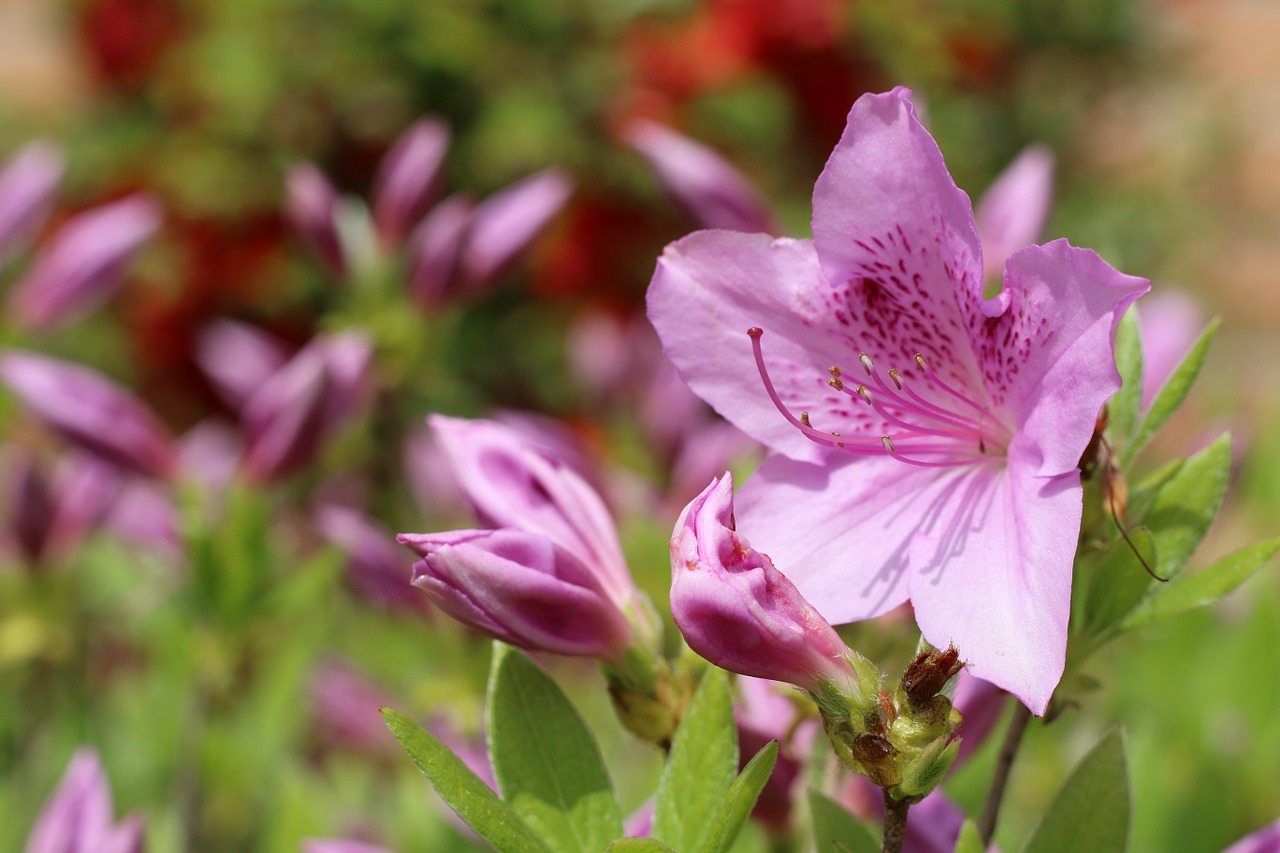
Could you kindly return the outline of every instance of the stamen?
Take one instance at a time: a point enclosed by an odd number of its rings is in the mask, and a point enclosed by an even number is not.
[[[858,357],[868,376],[873,375],[874,371],[872,359],[870,357],[867,353],[863,352]]]
[[[958,400],[966,404],[985,416],[989,416],[988,410],[949,386],[933,371],[927,365],[922,354],[916,353],[915,358],[916,362],[927,379]]]
[[[903,383],[899,372],[896,368],[888,370],[888,374],[890,378],[894,383],[898,390],[903,390]]]
[[[843,375],[841,370],[838,366],[834,366],[834,365],[828,368],[828,372],[834,377],[839,377]]]
[[[844,390],[844,385],[841,379],[836,376],[834,376],[826,383],[837,390]]]

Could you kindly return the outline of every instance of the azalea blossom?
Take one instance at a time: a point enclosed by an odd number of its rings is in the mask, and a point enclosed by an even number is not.
[[[954,643],[973,674],[1013,692],[1036,713],[1043,713],[1064,668],[1072,566],[1083,508],[1078,462],[1104,403],[1120,386],[1112,344],[1117,319],[1150,282],[1119,273],[1092,252],[1060,240],[1015,251],[1006,261],[1003,292],[983,299],[983,258],[969,198],[954,185],[935,142],[918,120],[906,89],[860,98],[850,113],[847,128],[814,188],[813,240],[773,239],[766,235],[704,230],[670,245],[660,260],[649,292],[649,314],[669,355],[693,389],[731,422],[776,452],[743,487],[737,501],[739,523],[829,621],[839,623],[878,616],[910,599],[925,638],[938,648]]]

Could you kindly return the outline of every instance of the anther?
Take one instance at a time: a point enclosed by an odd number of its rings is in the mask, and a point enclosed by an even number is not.
[[[868,376],[872,376],[874,371],[872,360],[869,355],[864,352],[859,354],[859,360],[865,369]]]
[[[858,395],[869,405],[873,405],[873,398],[870,390],[864,385],[859,385],[855,390]]]
[[[841,369],[837,366],[833,366],[828,367],[828,371],[832,376],[839,377],[843,375]]]
[[[918,367],[923,371],[927,371],[928,369],[924,358],[922,354],[918,353],[914,355],[914,359]]]
[[[881,439],[882,444],[887,453],[896,453],[895,445],[890,436],[882,434]]]
[[[802,424],[806,427],[812,427],[810,420],[808,411],[801,411],[799,418]]]
[[[844,385],[841,379],[835,376],[828,380],[827,384],[837,390],[843,390]]]
[[[896,369],[890,369],[888,372],[889,377],[894,383],[898,390],[903,390],[903,385],[900,372]]]
[[[763,334],[763,329],[759,327],[752,327],[747,330],[748,335],[753,338],[761,338]]]

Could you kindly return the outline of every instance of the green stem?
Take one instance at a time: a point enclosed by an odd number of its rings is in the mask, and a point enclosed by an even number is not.
[[[994,834],[1004,793],[1010,772],[1024,733],[1032,716],[1031,712],[1021,701],[1014,703],[1015,707],[1001,747],[990,789],[977,827],[984,845],[989,844]]]

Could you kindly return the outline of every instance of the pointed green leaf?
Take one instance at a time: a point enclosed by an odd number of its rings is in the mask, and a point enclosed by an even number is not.
[[[778,743],[772,740],[752,758],[731,785],[727,795],[720,804],[711,822],[711,830],[699,849],[705,853],[727,853],[751,812],[776,763],[778,752]]]
[[[473,830],[501,853],[552,853],[547,847],[506,803],[502,800],[443,744],[404,715],[391,709],[383,709],[382,713],[393,734],[443,799]]]
[[[671,848],[651,838],[629,837],[612,841],[606,849],[606,853],[676,853]]]
[[[1117,327],[1115,342],[1116,365],[1122,379],[1122,387],[1107,404],[1108,420],[1107,433],[1110,441],[1117,446],[1127,445],[1136,428],[1143,396],[1143,356],[1135,309],[1130,309],[1122,317]]]
[[[1023,849],[1023,853],[1071,853],[1076,850],[1094,853],[1124,853],[1129,833],[1131,803],[1123,731],[1118,727],[1109,730],[1076,767],[1060,789]]]
[[[1218,317],[1208,324],[1190,350],[1153,399],[1151,406],[1130,440],[1120,450],[1120,464],[1122,469],[1127,467],[1155,434],[1163,427],[1182,404],[1201,371],[1211,342],[1220,324]]]
[[[487,699],[487,723],[491,761],[505,801],[557,853],[596,853],[623,834],[620,808],[593,735],[556,684],[522,653],[504,644],[495,643]]]
[[[809,804],[813,822],[814,837],[817,853],[879,853],[880,843],[866,825],[842,806],[812,787],[809,792]]]
[[[652,835],[682,853],[695,850],[709,831],[707,818],[724,799],[734,779],[738,761],[737,731],[733,716],[727,672],[711,666],[706,672],[677,730],[657,791]]]
[[[985,853],[985,847],[975,824],[971,818],[966,818],[963,824],[953,853]]]
[[[1132,630],[1213,602],[1232,592],[1280,551],[1280,536],[1239,549],[1193,575],[1181,578],[1164,588],[1160,588],[1129,615],[1122,625],[1122,630]]]

